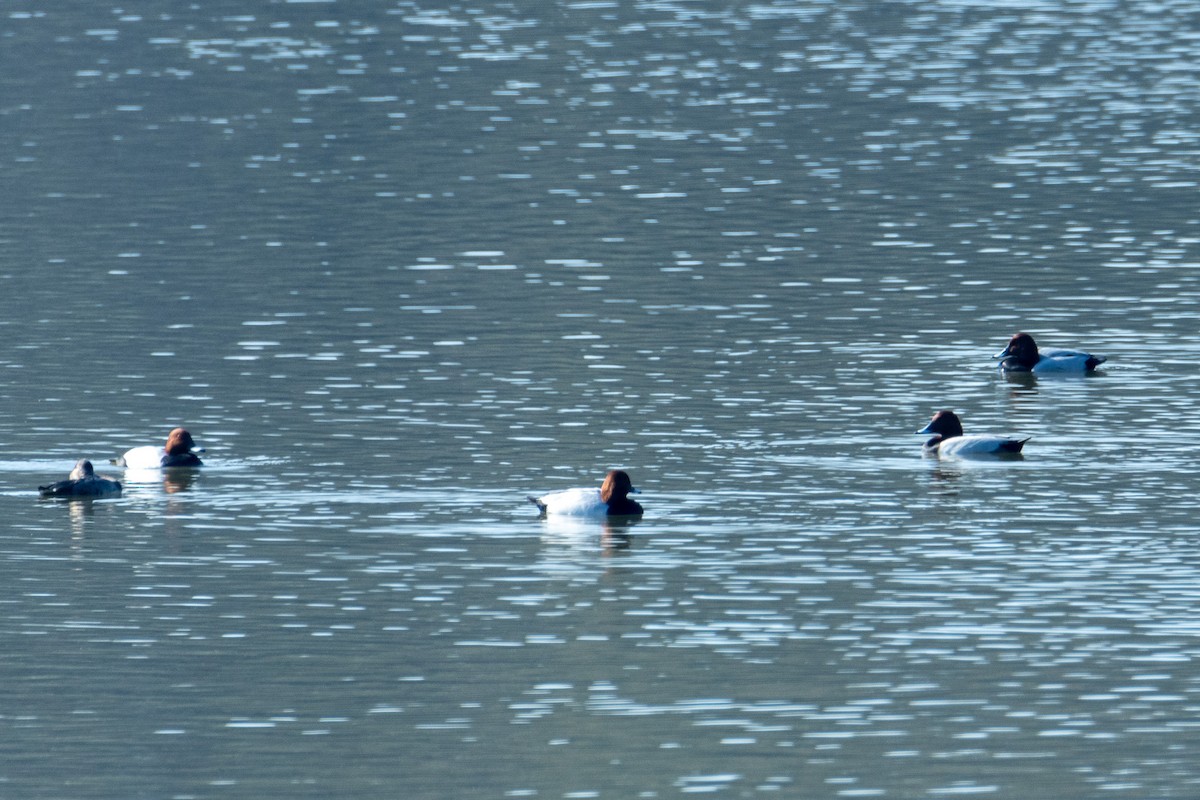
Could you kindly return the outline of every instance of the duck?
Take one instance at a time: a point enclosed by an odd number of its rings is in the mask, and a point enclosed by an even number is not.
[[[96,475],[92,463],[86,459],[80,459],[67,478],[45,486],[37,487],[41,497],[90,498],[119,495],[123,488],[119,481]]]
[[[1005,372],[1042,374],[1049,373],[1073,373],[1080,374],[1091,373],[1100,365],[1107,361],[1107,357],[1080,351],[1056,348],[1047,348],[1039,349],[1033,337],[1029,333],[1019,332],[1012,336],[1005,349],[992,357],[1000,360],[1000,369]]]
[[[575,488],[557,491],[539,496],[528,496],[528,500],[537,506],[542,515],[547,515],[611,517],[620,516],[641,516],[644,512],[642,506],[627,496],[631,493],[638,493],[626,471],[617,469],[608,472],[600,488]]]
[[[916,432],[918,434],[934,434],[923,446],[924,453],[941,457],[1001,456],[1020,456],[1023,446],[1030,438],[1019,439],[988,435],[964,435],[960,418],[951,410],[939,410],[926,427]]]
[[[127,451],[112,463],[131,469],[186,468],[199,467],[203,463],[197,454],[205,451],[197,446],[191,435],[186,429],[179,427],[170,431],[165,446],[161,448],[151,445],[137,447]]]

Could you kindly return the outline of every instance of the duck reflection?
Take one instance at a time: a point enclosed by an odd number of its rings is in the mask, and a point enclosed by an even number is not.
[[[550,548],[557,548],[565,559],[595,552],[598,545],[601,555],[613,555],[631,549],[633,541],[632,529],[641,522],[641,517],[630,517],[594,519],[552,516],[541,517],[544,528],[541,536],[543,544]]]
[[[1022,394],[1037,394],[1038,378],[1033,372],[1002,372],[1003,379],[1010,386],[1012,394],[1015,396]]]
[[[196,481],[200,473],[196,469],[184,468],[164,468],[162,472],[162,483],[166,494],[175,494],[188,491]]]
[[[632,546],[633,539],[631,529],[641,522],[641,517],[605,521],[602,525],[601,545],[605,555],[611,555],[617,552],[629,550]]]
[[[153,469],[127,469],[125,473],[125,482],[127,490],[144,495],[147,488],[153,486],[161,486],[166,494],[176,494],[189,491],[202,473],[198,470],[187,468],[155,468]]]
[[[960,465],[953,463],[947,463],[938,461],[929,473],[929,488],[941,496],[956,496],[960,493],[963,471]]]
[[[75,497],[62,497],[54,498],[58,504],[65,505],[68,517],[70,546],[73,558],[78,558],[82,556],[84,543],[87,538],[88,529],[93,523],[97,513],[97,507],[110,504],[91,496],[79,496]]]

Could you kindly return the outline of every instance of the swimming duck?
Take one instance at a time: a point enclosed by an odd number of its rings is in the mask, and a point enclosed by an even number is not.
[[[149,469],[183,467],[199,467],[203,463],[196,453],[205,451],[197,446],[190,433],[185,428],[175,428],[169,433],[165,446],[161,448],[149,445],[134,448],[127,451],[118,459],[114,460],[114,464],[132,469]]]
[[[67,478],[49,485],[37,487],[41,497],[57,497],[76,498],[112,496],[120,494],[122,489],[121,482],[96,475],[92,464],[89,460],[80,459]]]
[[[1013,335],[1005,349],[993,357],[1000,360],[1000,370],[1007,372],[1031,372],[1035,374],[1054,373],[1086,373],[1094,371],[1096,367],[1106,361],[1106,357],[1079,351],[1055,348],[1047,348],[1039,349],[1033,337],[1027,333],[1020,332]]]
[[[988,435],[978,435],[964,436],[960,419],[953,411],[941,410],[936,413],[926,427],[916,432],[918,434],[934,434],[923,446],[925,453],[945,457],[959,457],[1005,455],[1019,455],[1027,439],[1017,439]]]
[[[643,506],[628,498],[627,494],[639,492],[633,486],[629,476],[624,470],[613,470],[608,472],[600,488],[575,488],[548,493],[539,497],[529,496],[528,500],[536,505],[542,514],[577,516],[631,516],[643,514]]]

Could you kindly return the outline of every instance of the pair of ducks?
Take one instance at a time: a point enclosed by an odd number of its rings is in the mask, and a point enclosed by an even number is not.
[[[1039,350],[1033,337],[1026,333],[1017,333],[1010,340],[1006,348],[993,357],[1000,360],[1000,369],[1007,373],[1058,374],[1089,374],[1108,359],[1104,357],[1081,351],[1053,348]],[[924,445],[925,452],[939,456],[956,457],[988,455],[1018,455],[1029,438],[1020,439],[983,435],[964,436],[960,419],[953,411],[943,410],[936,413],[928,425],[916,433],[933,435]]]
[[[170,433],[164,446],[160,447],[151,445],[138,447],[128,450],[119,458],[113,460],[114,465],[131,469],[192,468],[201,466],[202,462],[197,453],[204,451],[197,446],[190,433],[185,428],[175,428]],[[80,459],[66,479],[38,488],[41,497],[84,498],[106,497],[120,495],[122,484],[116,480],[97,475],[91,462],[86,459]]]

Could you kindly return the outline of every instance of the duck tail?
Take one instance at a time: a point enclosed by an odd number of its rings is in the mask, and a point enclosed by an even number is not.
[[[527,500],[537,506],[539,510],[544,513],[547,509],[547,507],[539,498],[532,496],[527,496]]]
[[[1001,449],[1005,452],[1016,453],[1020,453],[1025,443],[1033,437],[1026,437],[1028,438],[1017,440],[1010,440],[1004,443]]]

